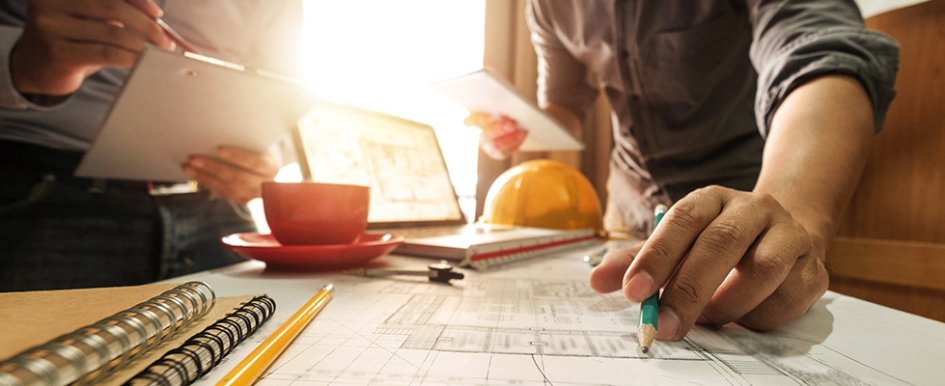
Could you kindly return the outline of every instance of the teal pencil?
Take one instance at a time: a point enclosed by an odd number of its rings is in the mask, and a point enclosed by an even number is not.
[[[657,334],[658,328],[659,289],[654,294],[649,297],[641,304],[639,327],[637,335],[640,346],[643,353],[647,354]],[[654,213],[654,217],[653,230],[655,231],[661,221],[667,210],[666,206],[661,204],[656,206]]]

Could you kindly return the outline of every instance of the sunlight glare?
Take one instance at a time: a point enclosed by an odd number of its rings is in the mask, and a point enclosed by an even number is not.
[[[311,0],[304,3],[305,21],[301,55],[303,80],[312,93],[319,97],[376,110],[429,124],[435,127],[457,194],[467,200],[475,196],[478,130],[464,126],[462,122],[468,112],[434,91],[430,86],[432,82],[474,71],[482,67],[485,7],[484,0],[443,1],[439,0],[365,0],[325,1]]]

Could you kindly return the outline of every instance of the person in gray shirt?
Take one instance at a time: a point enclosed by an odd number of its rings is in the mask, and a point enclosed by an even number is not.
[[[222,146],[217,154],[195,155],[182,167],[202,188],[198,192],[154,196],[153,184],[145,182],[75,178],[73,173],[125,80],[128,70],[146,44],[173,50],[174,43],[155,21],[159,17],[176,29],[203,54],[291,75],[296,65],[296,39],[301,27],[301,1],[159,0],[0,0],[0,247],[0,291],[67,288],[137,284],[243,261],[220,245],[220,237],[232,232],[256,230],[239,205],[258,195],[261,181],[272,180],[279,167],[271,156]]]
[[[658,339],[681,340],[695,323],[714,326],[734,321],[752,329],[769,330],[803,315],[828,288],[825,254],[860,176],[874,133],[879,130],[892,98],[898,63],[898,46],[888,36],[864,28],[862,17],[853,0],[703,0],[530,0],[526,18],[538,60],[538,96],[540,107],[576,133],[601,88],[614,109],[613,148],[608,185],[607,226],[645,235],[656,203],[673,204],[660,226],[649,239],[632,248],[610,252],[590,276],[591,287],[602,293],[622,289],[627,298],[638,303],[662,288]],[[484,128],[482,150],[499,158],[516,150],[526,136],[523,128],[508,129],[508,118],[469,117]]]

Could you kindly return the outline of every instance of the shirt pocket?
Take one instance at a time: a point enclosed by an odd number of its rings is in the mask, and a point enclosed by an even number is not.
[[[722,15],[684,29],[676,29],[657,32],[641,47],[641,86],[655,114],[662,116],[667,124],[674,126],[683,124],[714,104],[711,98],[723,96],[727,85],[738,86],[747,75],[744,71],[752,71],[748,55],[751,38],[751,30],[746,15],[735,12],[727,12]]]

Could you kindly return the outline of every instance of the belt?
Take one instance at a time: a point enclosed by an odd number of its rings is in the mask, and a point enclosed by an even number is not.
[[[103,192],[108,189],[116,189],[146,192],[153,195],[161,195],[183,193],[190,193],[196,191],[196,183],[191,182],[182,184],[163,182],[75,177],[74,172],[83,156],[84,152],[55,149],[35,144],[11,141],[0,141],[0,164],[31,172],[41,176],[45,179],[53,179],[58,182],[86,189],[92,192]]]

